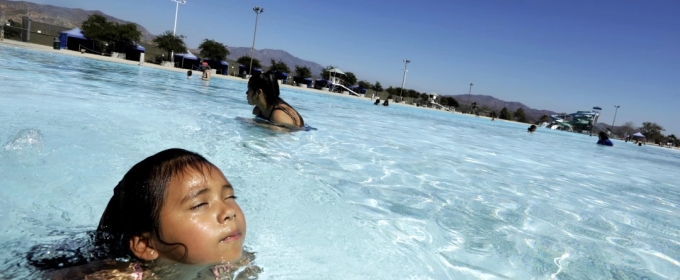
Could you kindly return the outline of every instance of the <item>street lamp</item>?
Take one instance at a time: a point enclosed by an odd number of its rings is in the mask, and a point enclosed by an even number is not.
[[[471,88],[473,87],[473,83],[470,83],[469,92],[467,103],[468,110],[470,108],[470,104]]]
[[[256,36],[258,22],[259,14],[260,14],[265,11],[264,10],[264,9],[257,6],[253,8],[253,10],[256,14],[255,31],[254,29],[253,41],[251,49],[250,63],[249,70],[249,75],[252,75],[252,65],[254,53],[254,49]]]
[[[615,113],[612,124],[611,131],[613,135],[613,133],[614,125],[618,109],[621,106],[617,105],[615,105],[613,106],[617,109],[615,109]]]
[[[186,4],[186,0],[171,0],[171,1],[176,3],[176,11],[174,25],[173,32],[173,36],[176,36],[176,27],[177,23],[178,11],[179,4]],[[173,68],[174,66],[174,50],[171,50],[171,60],[173,64]]]
[[[410,60],[406,59],[403,60],[403,61],[405,64],[405,66],[403,70],[404,71],[403,75],[401,88],[400,91],[400,97],[402,96],[402,92],[404,88],[405,82],[405,77],[408,70],[407,69],[407,64],[411,62]]]

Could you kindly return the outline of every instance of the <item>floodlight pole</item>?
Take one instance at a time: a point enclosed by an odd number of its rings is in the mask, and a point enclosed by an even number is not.
[[[613,106],[617,109],[615,109],[615,114],[613,120],[611,130],[613,136],[614,132],[614,130],[613,132],[615,122],[618,109],[621,106],[619,105],[615,105]]]
[[[408,70],[407,69],[407,64],[411,62],[410,60],[406,59],[403,60],[403,61],[405,64],[403,71],[404,71],[403,75],[401,88],[400,91],[400,96],[403,100],[403,96],[402,93],[404,89],[405,84],[405,80],[406,74]]]
[[[470,109],[470,102],[471,90],[474,84],[472,83],[470,83],[469,92],[468,96],[467,105],[468,109]]]
[[[264,13],[264,9],[257,6],[253,8],[253,10],[256,14],[255,28],[254,30],[253,41],[251,49],[250,63],[249,70],[249,75],[252,75],[252,65],[254,54],[254,50],[256,35],[258,22],[259,16],[263,11]]]
[[[173,32],[173,36],[176,36],[176,27],[177,23],[178,13],[179,4],[186,4],[186,0],[171,0],[171,1],[176,3],[176,10],[174,24]],[[171,50],[171,61],[173,64],[173,68],[174,66],[174,50]]]

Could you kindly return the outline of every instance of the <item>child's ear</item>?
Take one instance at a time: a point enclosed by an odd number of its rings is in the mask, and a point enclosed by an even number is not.
[[[152,248],[150,240],[147,233],[146,233],[141,236],[135,236],[129,239],[129,243],[130,249],[133,254],[140,259],[147,261],[151,261],[157,259],[159,256],[157,251]]]

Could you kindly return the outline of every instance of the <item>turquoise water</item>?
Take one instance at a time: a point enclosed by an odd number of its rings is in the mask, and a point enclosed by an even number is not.
[[[285,89],[281,93],[317,131],[289,133],[274,132],[239,120],[252,117],[245,98],[246,83],[213,78],[208,87],[179,73],[0,46],[0,229],[0,278],[16,277],[32,273],[21,258],[32,245],[50,242],[53,231],[81,231],[94,229],[114,187],[132,165],[147,156],[173,146],[200,152],[222,169],[234,186],[248,221],[247,248],[256,254],[255,264],[263,269],[260,278],[264,279],[680,279],[680,197],[677,169],[680,164],[680,152],[615,141],[615,148],[596,146],[594,137],[539,128],[535,134],[528,134],[524,125],[401,106],[373,106],[371,101]]]

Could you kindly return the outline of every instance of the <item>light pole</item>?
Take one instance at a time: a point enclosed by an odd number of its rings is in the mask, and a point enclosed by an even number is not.
[[[400,91],[400,97],[402,96],[403,88],[404,90],[405,81],[405,77],[408,70],[407,69],[407,64],[411,62],[409,61],[411,60],[405,59],[403,61],[405,64],[405,66],[403,70],[404,71],[403,75],[401,88]]]
[[[252,75],[252,65],[254,53],[254,49],[256,36],[258,22],[259,14],[260,14],[265,11],[264,10],[264,9],[257,6],[253,8],[253,10],[256,14],[255,28],[253,37],[253,41],[251,49],[250,63],[248,75]]]
[[[617,105],[615,105],[613,106],[617,109],[615,109],[615,113],[612,124],[611,131],[613,135],[613,131],[616,117],[618,109],[621,106]]]
[[[470,104],[471,88],[473,87],[473,83],[470,83],[469,92],[467,103],[468,109],[470,109]]]
[[[171,0],[171,1],[176,3],[176,11],[174,25],[173,32],[173,36],[176,36],[176,29],[178,13],[179,4],[186,4],[186,0]],[[174,66],[174,50],[171,50],[171,61],[173,64],[173,68]]]

